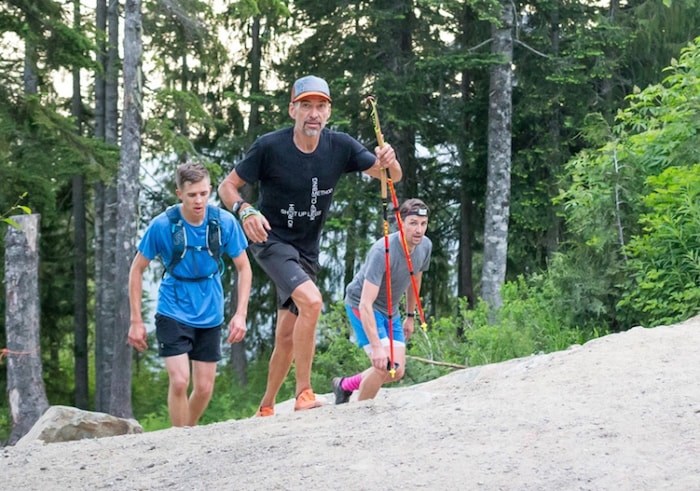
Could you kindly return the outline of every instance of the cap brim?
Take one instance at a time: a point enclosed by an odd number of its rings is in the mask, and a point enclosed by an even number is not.
[[[322,92],[310,91],[309,92],[305,92],[301,94],[293,99],[292,98],[292,102],[297,102],[303,99],[315,96],[321,97],[329,101],[330,102],[332,102],[332,99],[326,94]]]

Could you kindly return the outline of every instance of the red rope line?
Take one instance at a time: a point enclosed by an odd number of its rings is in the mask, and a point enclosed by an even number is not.
[[[399,205],[392,179],[389,177],[387,181],[391,196],[400,235],[402,247],[409,271],[410,278],[415,299],[418,310],[422,328],[425,332],[427,326],[420,298],[412,261],[407,245],[403,223],[400,213]]]
[[[390,350],[390,364],[389,371],[392,378],[395,376],[394,350],[392,309],[391,286],[391,279],[389,245],[388,201],[387,190],[387,172],[385,168],[380,170],[381,195],[383,202],[384,235],[385,243],[385,260],[387,291],[388,318],[389,324],[388,331]],[[369,96],[364,101],[372,107],[371,115],[375,133],[379,148],[383,147],[385,143],[381,128],[376,102],[373,97]]]
[[[393,327],[393,315],[391,279],[389,240],[388,204],[388,200],[385,182],[391,180],[386,178],[386,171],[382,169],[382,188],[383,208],[384,230],[386,282],[388,318],[388,331],[390,351],[390,373],[393,379],[395,375]]]
[[[36,350],[30,351],[17,351],[11,350],[7,348],[1,348],[0,351],[0,364],[5,358],[9,358],[10,355],[15,355],[20,356],[27,355],[31,355],[36,353]]]

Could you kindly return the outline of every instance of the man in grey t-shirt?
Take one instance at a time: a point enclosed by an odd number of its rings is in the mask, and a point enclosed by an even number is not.
[[[414,331],[415,310],[417,299],[410,285],[412,272],[415,278],[418,293],[421,285],[422,273],[428,269],[432,250],[432,242],[425,235],[427,229],[429,210],[423,201],[414,198],[403,202],[399,211],[403,225],[406,249],[410,255],[413,271],[409,270],[409,262],[406,257],[400,232],[389,234],[389,257],[391,285],[391,317],[389,310],[386,275],[386,253],[385,238],[377,240],[371,248],[365,261],[356,275],[346,288],[345,304],[347,313],[359,346],[365,350],[373,366],[364,371],[349,377],[337,377],[333,379],[333,388],[337,404],[348,402],[353,391],[359,390],[358,400],[373,399],[384,383],[400,380],[405,372],[405,344]],[[406,293],[406,318],[402,325],[398,307],[400,298]],[[389,328],[393,338],[393,358],[390,352]],[[393,378],[390,373],[392,358],[395,370]]]

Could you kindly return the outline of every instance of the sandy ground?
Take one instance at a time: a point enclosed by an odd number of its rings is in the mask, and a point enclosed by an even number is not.
[[[15,490],[73,489],[292,490],[350,489],[517,490],[700,490],[700,315],[679,325],[652,329],[635,328],[624,333],[610,335],[564,351],[462,370],[430,382],[407,388],[383,390],[376,400],[293,413],[289,402],[278,405],[278,416],[220,423],[204,426],[93,440],[0,449],[0,489]]]

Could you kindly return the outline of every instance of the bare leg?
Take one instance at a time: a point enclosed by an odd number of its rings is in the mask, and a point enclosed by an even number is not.
[[[188,354],[182,354],[165,358],[165,364],[169,377],[168,400],[168,409],[172,425],[177,427],[189,424],[189,407],[187,395],[190,371]]]
[[[192,368],[193,389],[189,399],[189,417],[188,426],[196,426],[200,418],[210,401],[213,393],[217,366],[216,362],[212,362],[192,361]]]
[[[296,395],[306,389],[311,388],[311,372],[314,354],[315,354],[316,328],[323,304],[321,293],[313,282],[309,280],[298,286],[292,294],[292,298],[297,306],[299,313],[293,329],[293,350],[296,373]]]
[[[399,364],[393,379],[388,371],[379,370],[373,367],[366,369],[363,373],[358,395],[358,400],[374,399],[383,384],[399,381],[403,376],[405,372],[405,346],[394,346],[394,362]]]
[[[276,328],[275,343],[269,363],[267,382],[266,389],[261,402],[261,406],[266,407],[274,407],[277,394],[285,379],[291,366],[293,359],[293,338],[294,326],[297,318],[294,314],[287,310],[278,310],[277,315],[277,323]]]
[[[362,379],[359,390],[358,396],[358,400],[374,399],[386,378],[387,372],[379,370],[371,366],[362,373]]]

